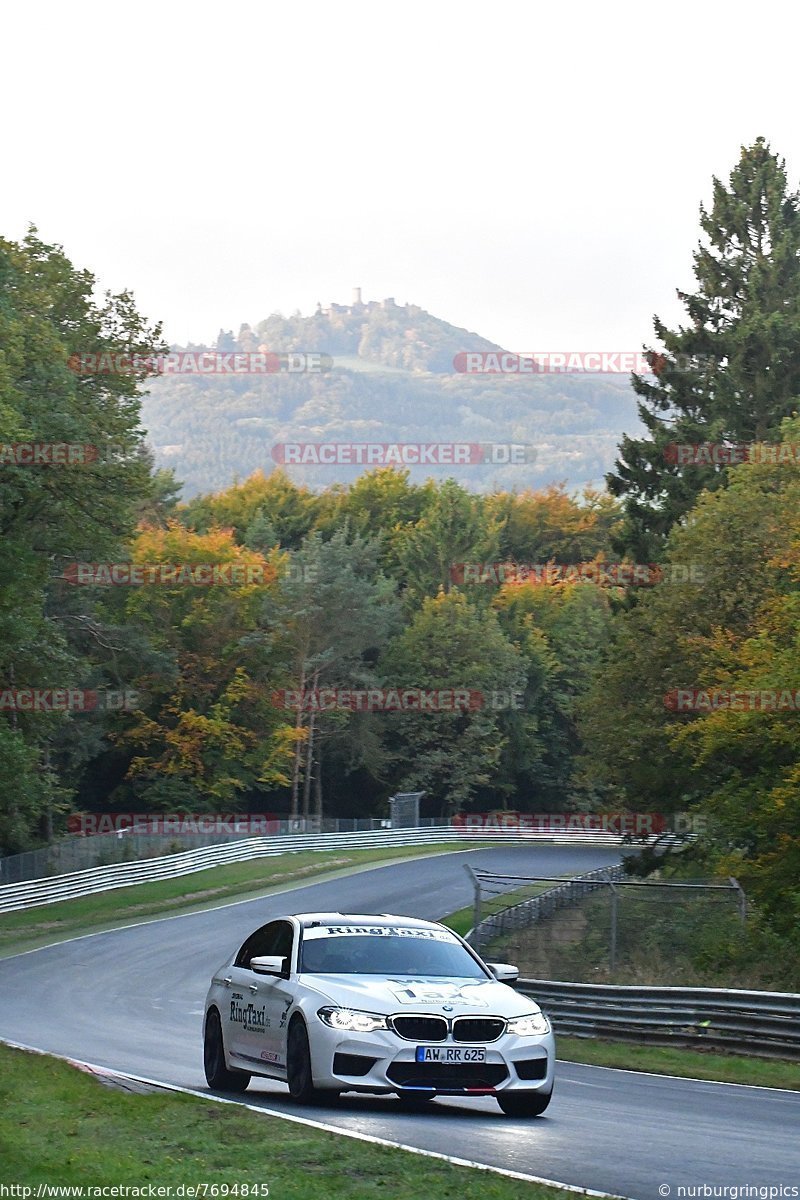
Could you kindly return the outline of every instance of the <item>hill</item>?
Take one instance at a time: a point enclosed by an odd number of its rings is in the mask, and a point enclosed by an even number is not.
[[[317,374],[170,374],[151,381],[143,405],[143,419],[158,465],[173,466],[187,498],[198,492],[220,489],[260,468],[268,472],[283,456],[279,447],[287,443],[509,443],[530,445],[529,461],[504,466],[488,462],[412,467],[414,477],[455,478],[472,490],[538,487],[560,480],[575,488],[590,482],[599,485],[612,464],[621,433],[638,429],[634,397],[627,375],[464,375],[454,371],[453,360],[460,351],[500,351],[495,343],[445,322],[414,305],[397,305],[391,300],[363,304],[358,297],[351,306],[333,305],[308,317],[274,314],[253,327],[242,325],[237,336],[221,330],[214,346],[191,345],[181,349],[232,352],[319,353],[333,358],[332,368]],[[367,466],[292,465],[287,468],[295,481],[313,487],[354,480]]]

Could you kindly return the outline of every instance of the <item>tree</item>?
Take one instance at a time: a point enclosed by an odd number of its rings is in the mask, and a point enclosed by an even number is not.
[[[726,476],[722,467],[682,465],[670,461],[670,444],[764,441],[777,435],[781,420],[795,412],[800,394],[800,195],[788,190],[785,165],[762,138],[743,150],[726,186],[714,177],[712,209],[700,208],[700,224],[706,240],[694,254],[695,293],[677,292],[687,311],[688,325],[670,331],[656,316],[653,327],[665,349],[647,351],[656,379],[633,375],[633,386],[639,397],[638,412],[647,432],[643,438],[623,437],[615,470],[606,477],[612,495],[625,498],[625,523],[617,541],[618,550],[631,553],[639,562],[657,560],[670,528],[686,516],[702,490],[723,486]]]
[[[748,790],[780,785],[784,768],[791,770],[800,748],[786,733],[797,726],[794,718],[735,712],[710,716],[674,711],[665,699],[676,689],[732,688],[757,663],[764,679],[785,670],[785,649],[796,635],[788,601],[795,591],[793,538],[800,497],[797,466],[753,463],[730,468],[727,487],[702,495],[685,526],[674,528],[668,539],[665,564],[696,568],[687,583],[662,582],[642,596],[633,610],[618,613],[610,646],[581,709],[586,774],[607,788],[616,801],[638,809],[671,812],[694,807],[713,816],[718,798],[732,788],[742,803],[741,820],[731,823],[733,845],[748,846],[746,810],[751,806]],[[724,753],[711,754],[712,736],[724,729],[728,738]],[[800,433],[796,422],[785,425],[784,434],[791,443]],[[783,622],[782,643],[776,621]]]
[[[408,601],[413,602],[424,596],[435,596],[440,589],[448,593],[452,585],[454,564],[468,560],[482,562],[496,559],[499,551],[500,521],[485,512],[481,499],[472,495],[452,480],[447,480],[432,493],[429,502],[418,521],[404,529],[398,540],[397,554]]]
[[[199,496],[179,508],[177,515],[183,523],[199,532],[206,532],[213,527],[231,528],[236,532],[237,540],[263,552],[279,544],[283,549],[296,549],[313,526],[325,502],[304,487],[297,487],[283,470],[274,470],[267,477],[260,469],[243,481],[212,495]]]
[[[755,705],[718,707],[681,721],[670,741],[676,752],[687,757],[696,772],[710,781],[699,806],[709,820],[709,832],[697,852],[702,861],[724,875],[735,875],[770,926],[800,949],[800,708],[800,468],[757,465],[737,467],[728,490],[751,500],[751,512],[760,498],[769,508],[772,525],[762,543],[764,562],[760,586],[756,586],[744,620],[721,622],[702,646],[702,687],[757,697]],[[800,437],[800,422],[786,423],[787,438]]]
[[[469,804],[482,788],[503,792],[503,782],[497,774],[508,738],[504,730],[504,719],[515,696],[524,690],[525,673],[520,653],[504,636],[495,613],[472,605],[464,594],[456,590],[425,598],[408,626],[390,643],[378,666],[386,688],[416,688],[440,693],[455,689],[470,690],[483,699],[479,707],[469,710],[385,713],[386,740],[394,755],[399,790],[425,790],[438,801],[441,816],[448,816]]]
[[[362,733],[362,749],[350,754],[350,770],[364,761],[364,749],[373,743],[359,717],[337,708],[321,713],[315,701],[321,689],[363,687],[375,682],[374,662],[399,620],[395,583],[380,571],[378,542],[351,535],[347,524],[326,541],[318,530],[308,535],[299,550],[290,557],[287,573],[282,577],[280,607],[274,618],[286,647],[287,673],[292,689],[304,697],[295,712],[295,750],[291,789],[291,815],[310,816],[311,790],[314,785],[316,814],[322,817],[323,793],[321,780],[323,749],[328,740],[348,741],[355,729]]]
[[[119,750],[128,755],[127,790],[151,808],[176,805],[203,811],[213,804],[236,808],[247,795],[286,785],[294,741],[291,723],[272,705],[272,691],[281,681],[279,656],[267,639],[261,637],[264,604],[275,600],[277,567],[258,553],[238,546],[229,530],[214,529],[199,535],[174,520],[165,529],[145,528],[138,533],[131,550],[133,563],[144,565],[179,564],[182,568],[224,563],[239,569],[239,577],[206,585],[146,583],[128,591],[124,598],[123,623],[140,631],[169,664],[144,662],[134,685],[142,695],[141,708],[114,738]]]
[[[504,585],[493,601],[503,629],[519,651],[526,668],[525,711],[515,715],[508,753],[513,756],[512,776],[521,807],[535,811],[557,811],[580,793],[582,800],[593,797],[594,789],[574,780],[575,760],[582,746],[577,722],[580,701],[591,686],[609,638],[612,621],[612,605],[606,590],[592,584],[566,582],[548,586],[530,583]]]
[[[170,468],[155,468],[152,454],[149,450],[143,453],[149,466],[149,478],[147,492],[136,508],[137,525],[154,525],[165,528],[169,520],[176,518],[181,485]]]
[[[405,534],[422,516],[435,497],[436,486],[430,479],[421,485],[409,484],[410,471],[384,467],[364,473],[350,486],[334,486],[331,490],[332,502],[318,519],[317,526],[326,536],[346,522],[354,534],[378,539],[381,547],[381,566],[396,575],[400,567],[399,554]]]
[[[0,471],[0,677],[8,688],[85,686],[87,661],[75,646],[75,632],[93,629],[90,611],[59,612],[59,574],[73,560],[91,561],[115,555],[122,540],[133,530],[137,508],[150,493],[149,468],[139,421],[139,392],[148,368],[128,365],[136,355],[143,361],[164,349],[158,327],[151,328],[136,311],[131,294],[106,295],[101,305],[93,300],[94,278],[89,272],[76,269],[59,247],[45,245],[32,229],[21,244],[0,240],[0,421],[4,458]],[[66,713],[22,713],[7,709],[0,713],[0,774],[7,781],[0,800],[0,834],[7,850],[16,850],[51,832],[54,815],[63,807],[66,791],[55,778],[50,759],[58,732],[74,720]],[[7,457],[18,443],[78,445],[90,448],[79,462],[20,465]],[[83,371],[83,363],[97,363],[100,354],[107,369]]]
[[[546,563],[552,561],[565,564],[594,560],[599,554],[607,555],[611,549],[611,537],[621,519],[620,505],[608,495],[589,488],[584,490],[581,500],[568,494],[561,483],[538,491],[498,492],[487,498],[486,506],[489,513],[501,521],[500,555],[502,559],[520,563]]]

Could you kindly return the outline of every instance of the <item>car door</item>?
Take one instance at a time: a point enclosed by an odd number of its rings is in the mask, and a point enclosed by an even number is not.
[[[254,972],[249,965],[252,957],[275,956],[286,958],[290,968],[293,963],[295,932],[292,923],[286,920],[278,920],[269,923],[250,936],[241,948],[230,971],[229,1000],[226,1015],[229,1030],[228,1045],[232,1053],[265,1070],[285,1068],[285,1016],[291,1003],[292,995],[288,980]]]

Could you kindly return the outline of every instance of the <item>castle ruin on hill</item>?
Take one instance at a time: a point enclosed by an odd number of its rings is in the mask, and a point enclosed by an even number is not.
[[[353,292],[353,299],[351,305],[340,305],[332,302],[329,306],[324,308],[318,301],[315,315],[329,317],[340,314],[345,315],[359,315],[378,310],[389,310],[409,307],[397,305],[393,297],[386,298],[380,301],[374,301],[362,302],[361,287],[354,287]]]

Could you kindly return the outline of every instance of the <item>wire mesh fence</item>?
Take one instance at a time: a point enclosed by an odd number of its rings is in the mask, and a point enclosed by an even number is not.
[[[471,942],[486,960],[514,962],[523,977],[589,983],[665,984],[698,985],[708,981],[706,966],[718,956],[719,946],[740,936],[747,913],[746,895],[736,881],[703,881],[629,880],[621,866],[602,869],[577,878],[560,880],[542,877],[514,877],[469,870],[475,886]]]

